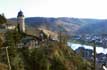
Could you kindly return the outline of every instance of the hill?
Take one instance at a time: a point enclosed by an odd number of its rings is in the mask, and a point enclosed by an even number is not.
[[[107,25],[107,20],[104,20],[96,23],[88,24],[82,27],[78,30],[78,33],[89,34],[98,34],[96,35],[107,33],[107,29],[106,31]]]
[[[49,17],[51,18],[41,17],[29,17],[25,19],[26,24],[29,26],[36,28],[41,27],[41,26],[49,29],[50,30],[55,31],[59,31],[61,28],[58,27],[58,23],[59,24],[63,25],[61,26],[63,30],[67,32],[69,34],[67,35],[78,34],[102,34],[102,30],[103,31],[105,31],[103,33],[107,33],[106,26],[107,28],[106,22],[107,24],[107,20],[103,19],[90,19],[76,18],[61,17],[59,18],[53,18]],[[10,20],[14,20],[17,21],[15,20],[17,19],[13,18]]]
[[[44,41],[39,43],[39,45],[34,45],[37,47],[32,47],[30,48],[25,46],[25,47],[18,48],[18,42],[24,38],[26,37],[24,35],[24,37],[17,33],[17,30],[15,34],[13,30],[13,34],[12,32],[6,33],[7,37],[7,43],[6,45],[10,44],[12,46],[9,46],[8,50],[10,61],[10,63],[12,70],[92,70],[93,67],[91,62],[88,61],[84,59],[79,55],[74,52],[70,47],[66,45],[65,40],[61,41],[62,42],[56,41],[52,41],[47,39],[46,42],[44,39]],[[77,28],[77,26],[81,25],[82,26],[84,25],[82,24],[70,24],[69,22],[63,21],[59,18],[60,19],[55,20],[53,24],[51,23],[41,23],[43,22],[39,23],[38,21],[38,25],[33,26],[31,25],[27,25],[34,28],[36,27],[38,28],[42,28],[46,27],[46,28],[51,30],[56,31],[57,29],[60,30],[60,28],[58,25],[64,25],[61,28],[61,29],[64,29],[66,31],[65,29],[69,27],[70,25]],[[7,64],[6,54],[4,50],[6,49],[0,49],[0,52],[3,52],[1,53],[0,54],[0,61],[2,64],[6,64],[7,66],[8,62]],[[54,23],[55,24],[56,30],[53,26]],[[46,31],[46,32],[50,32],[51,33],[50,31]]]
[[[47,47],[45,42],[45,44],[41,44],[41,46],[37,48],[34,48],[30,49],[26,47],[24,48],[14,48],[10,47],[9,50],[10,63],[11,63],[12,70],[92,70],[93,67],[90,62],[87,61],[80,56],[75,53],[71,48],[63,44],[61,44],[54,42],[50,42]],[[6,56],[5,51],[2,50],[2,53],[0,53],[0,62],[4,63],[5,61],[6,63]]]

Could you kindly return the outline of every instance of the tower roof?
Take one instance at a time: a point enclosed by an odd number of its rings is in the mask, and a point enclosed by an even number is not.
[[[21,10],[18,12],[18,16],[16,17],[23,17],[24,16],[22,11]]]

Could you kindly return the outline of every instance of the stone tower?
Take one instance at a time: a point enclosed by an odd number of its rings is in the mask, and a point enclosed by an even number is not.
[[[25,32],[25,25],[23,12],[20,10],[18,13],[17,17],[17,21],[19,28],[20,33],[21,32]]]

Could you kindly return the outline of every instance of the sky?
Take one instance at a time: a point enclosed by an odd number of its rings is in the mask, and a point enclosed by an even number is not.
[[[103,19],[107,19],[107,0],[0,0],[0,13],[4,13],[7,18],[10,18],[17,17],[17,15],[18,11],[22,10],[24,13],[25,17],[69,17],[84,18],[94,18]]]

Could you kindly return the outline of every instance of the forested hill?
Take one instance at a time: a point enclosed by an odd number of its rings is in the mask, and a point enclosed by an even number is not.
[[[24,40],[27,41],[28,43],[28,40],[24,38],[29,38],[27,34],[23,33],[20,33],[17,29],[17,28],[14,30],[10,30],[6,32],[4,36],[5,38],[5,42],[3,44],[0,48],[0,66],[1,70],[8,70],[8,68],[12,68],[9,70],[92,70],[93,68],[93,64],[90,62],[82,58],[81,55],[76,54],[76,52],[75,52],[70,48],[72,47],[67,46],[67,41],[65,37],[61,37],[64,38],[60,40],[60,43],[59,41],[55,41],[47,39],[44,40],[38,43],[40,44],[36,45],[34,46],[36,47],[22,45],[20,48],[20,44],[18,47],[18,44],[22,43],[24,43],[24,45],[26,42],[25,43],[24,42]],[[47,24],[51,24],[50,27],[52,26],[53,28],[53,24],[54,24],[57,26],[58,23],[60,23],[64,25],[64,28],[66,25],[66,29],[68,26],[70,29],[69,25],[73,26],[77,26],[76,27],[80,25],[81,24],[76,24],[64,23],[60,20],[56,20],[58,21],[54,21],[56,22],[52,24],[50,23]],[[8,47],[6,50],[7,45]],[[31,38],[30,40],[32,41]],[[33,40],[34,42],[34,39]]]
[[[85,60],[79,55],[78,55],[69,47],[63,44],[55,43],[53,42],[49,44],[48,47],[44,44],[45,45],[41,45],[41,47],[35,48],[30,49],[26,47],[27,48],[14,48],[10,47],[9,50],[8,54],[9,52],[9,54],[11,66],[12,70],[92,70],[93,66],[91,63]],[[3,66],[1,67],[5,69],[2,70],[8,70],[7,65],[8,65],[7,60],[6,54],[5,51],[6,50],[0,49],[0,52],[3,52],[1,53],[0,54],[0,62],[4,63],[2,65],[0,63],[0,66]]]

